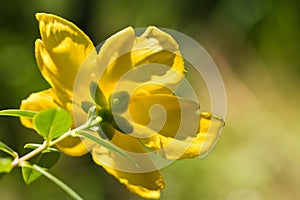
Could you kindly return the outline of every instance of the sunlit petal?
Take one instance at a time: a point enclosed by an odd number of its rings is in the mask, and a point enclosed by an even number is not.
[[[166,94],[155,94],[143,93],[143,95],[139,93],[133,95],[129,104],[129,113],[134,125],[134,135],[141,138],[145,145],[167,159],[181,159],[191,157],[204,156],[214,145],[224,125],[223,120],[213,116],[209,113],[200,113],[199,106],[196,102],[172,95]]]
[[[88,153],[89,149],[88,151],[86,144],[83,143],[80,138],[76,137],[69,137],[56,144],[56,145],[60,151],[61,151],[66,154],[70,156],[81,156],[87,153]]]
[[[199,104],[193,101],[168,94],[150,94],[145,93],[142,95],[133,95],[130,101],[129,106],[129,112],[130,116],[134,122],[145,126],[157,132],[166,137],[170,137],[180,139],[184,139],[189,136],[194,137],[198,131],[199,121]]]
[[[128,91],[137,85],[135,83],[142,83],[143,85],[152,84],[151,86],[145,86],[144,89],[151,93],[167,92],[172,93],[175,91],[183,77],[184,69],[184,63],[180,53],[178,45],[174,39],[168,34],[156,28],[151,26],[140,36],[136,37],[132,28],[130,27],[125,29],[114,35],[105,42],[101,48],[99,54],[99,64],[98,68],[106,69],[102,75],[100,81],[100,87],[107,96],[108,96],[112,93],[116,83],[125,84],[129,87],[126,91]],[[121,77],[127,73],[128,71],[129,73],[126,78],[120,80]],[[153,83],[157,83],[154,86]],[[165,89],[167,88],[172,90]]]
[[[132,62],[135,67],[145,65],[149,65],[150,68],[155,68],[157,73],[151,74],[144,74],[144,77],[152,76],[150,81],[159,82],[162,84],[155,87],[151,86],[148,90],[156,93],[161,92],[165,93],[169,91],[163,87],[172,88],[171,91],[175,91],[182,78],[184,71],[184,64],[183,59],[180,53],[178,44],[170,35],[164,32],[153,26],[149,26],[145,31],[140,37],[137,37],[136,41],[133,47],[131,56],[132,58]],[[153,63],[158,64],[165,66],[165,68],[154,66],[153,67]]]
[[[40,13],[36,15],[38,21],[42,40],[37,40],[36,45],[36,57],[39,68],[45,78],[55,90],[59,90],[60,96],[64,93],[70,98],[77,71],[87,56],[94,48],[93,44],[87,36],[78,28],[72,23],[64,19],[54,15],[48,14]]]
[[[92,150],[93,159],[96,163],[104,167],[107,172],[114,176],[122,183],[126,185],[129,190],[143,197],[148,198],[160,198],[160,190],[164,188],[164,182],[162,177],[158,171],[144,172],[140,172],[140,169],[132,163],[123,157],[104,147],[98,146]],[[152,162],[150,158],[146,156],[146,152],[137,139],[128,135],[123,134],[116,131],[112,141],[115,145],[124,150],[130,155],[141,168],[149,167],[153,166]],[[142,159],[139,159],[139,154],[143,154]],[[129,153],[133,153],[132,155]]]
[[[128,27],[115,34],[106,40],[101,48],[98,56],[99,60],[99,66],[96,68],[105,70],[101,76],[99,83],[101,89],[107,97],[111,94],[112,90],[114,87],[116,82],[128,71],[132,69],[132,65],[130,56],[133,43],[134,43],[135,39],[134,31],[132,27]]]
[[[26,99],[21,101],[20,109],[23,110],[37,111],[37,112],[50,108],[55,108],[60,106],[55,102],[56,96],[52,89],[48,89],[37,93],[33,93]],[[22,117],[21,119],[21,123],[26,127],[31,128],[33,129],[34,127],[31,119]]]
[[[188,137],[184,139],[178,140],[170,137],[166,137],[160,134],[156,134],[152,136],[147,138],[141,139],[146,146],[161,156],[167,159],[174,160],[189,158],[198,157],[204,157],[211,151],[220,135],[222,129],[224,125],[224,121],[217,117],[213,116],[209,113],[201,113],[200,117],[199,128],[197,134],[193,137]],[[144,132],[147,132],[145,127],[142,127],[134,129],[140,132],[141,135],[144,130]]]

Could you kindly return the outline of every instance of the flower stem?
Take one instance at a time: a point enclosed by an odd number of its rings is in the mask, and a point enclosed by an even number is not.
[[[70,130],[66,132],[60,136],[60,137],[49,143],[49,147],[54,145],[68,137],[71,136],[71,135],[74,130]]]

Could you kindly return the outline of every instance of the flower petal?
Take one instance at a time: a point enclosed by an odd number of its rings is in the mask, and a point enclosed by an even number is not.
[[[146,126],[151,129],[157,132],[166,137],[170,137],[180,139],[184,139],[189,136],[194,137],[197,132],[199,124],[199,104],[193,101],[172,95],[168,94],[150,94],[145,93],[141,96],[139,92],[133,94],[129,104],[129,114],[132,120],[136,123]]]
[[[199,128],[198,132],[195,137],[188,137],[182,140],[178,140],[170,137],[166,137],[159,134],[157,134],[149,138],[141,139],[146,146],[161,156],[167,159],[174,160],[189,158],[198,157],[202,158],[206,156],[213,148],[217,141],[220,135],[222,129],[224,125],[224,121],[223,120],[208,113],[201,113],[200,117]]]
[[[107,97],[112,93],[117,82],[120,86],[126,84],[129,88],[125,91],[128,91],[138,84],[148,85],[148,83],[153,85],[144,87],[149,92],[163,93],[170,92],[170,90],[165,90],[166,88],[171,88],[172,93],[175,91],[183,77],[184,67],[183,58],[181,57],[178,45],[174,39],[168,34],[151,25],[141,36],[136,37],[132,28],[130,27],[123,30],[114,35],[105,41],[99,52],[99,64],[98,69],[106,69],[102,75],[99,83],[100,87]],[[120,80],[125,73],[127,77],[121,80]],[[130,70],[130,75],[126,74]]]
[[[183,76],[184,70],[184,64],[183,59],[180,53],[178,44],[168,33],[164,32],[157,28],[153,26],[149,26],[141,36],[137,38],[132,50],[131,59],[132,57],[132,62],[135,67],[145,65],[149,65],[149,68],[155,68],[156,74],[145,74],[141,76],[147,78],[151,76],[151,82],[157,82],[161,83],[154,88],[153,85],[148,90],[156,93],[169,92],[165,91],[165,87],[169,88],[174,92],[181,80]],[[161,67],[156,66],[152,64],[160,64]]]
[[[223,120],[213,116],[209,113],[203,113],[199,114],[199,108],[198,104],[192,101],[171,95],[154,94],[150,95],[144,94],[144,96],[140,95],[133,95],[129,105],[129,112],[130,116],[133,121],[134,131],[133,135],[142,139],[143,143],[152,150],[161,155],[162,157],[173,160],[199,156],[204,157],[214,146],[224,125],[224,121]]]
[[[52,89],[48,89],[37,93],[33,93],[26,99],[21,101],[20,109],[23,110],[37,111],[38,112],[47,109],[51,108],[55,108],[59,107],[57,103],[55,103],[55,98],[56,96]],[[34,126],[31,119],[21,117],[21,122],[25,127],[33,129],[35,127]]]
[[[72,23],[64,19],[54,15],[42,13],[38,13],[36,17],[39,23],[40,32],[42,40],[37,40],[36,45],[36,59],[41,72],[45,78],[56,91],[62,95],[62,93],[66,93],[70,98],[77,72],[82,63],[94,48],[93,44],[87,36],[78,28]]]
[[[130,173],[112,169],[113,168],[104,167],[105,170],[116,178],[123,184],[125,184],[128,189],[132,192],[144,198],[147,198],[156,199],[160,198],[160,190],[164,189],[164,185],[163,180],[161,176],[158,171],[151,172],[145,173]],[[96,161],[95,162],[98,164]]]
[[[100,146],[93,148],[92,154],[93,156],[93,160],[99,165],[103,166],[106,171],[117,178],[120,182],[126,185],[129,190],[145,198],[160,198],[160,192],[164,187],[164,182],[162,177],[158,171],[144,172],[140,170],[145,168],[154,169],[150,167],[154,167],[152,162],[148,155],[137,139],[128,135],[115,131],[114,136],[111,141],[117,146],[125,151],[138,164],[140,168],[139,168],[124,158],[106,148]]]
[[[37,111],[38,112],[47,109],[60,107],[58,102],[57,99],[58,99],[56,95],[53,90],[54,89],[49,89],[36,93],[32,93],[26,100],[22,100],[21,104],[20,109],[25,110]],[[83,155],[88,152],[87,151],[87,150],[83,143],[82,143],[80,138],[66,138],[66,139],[57,144],[57,146],[60,150],[66,154],[73,156],[79,156]],[[34,127],[31,119],[25,118],[21,118],[21,122],[24,126],[29,128],[34,129]]]
[[[172,67],[180,73],[183,73],[184,69],[182,57],[178,57],[182,63],[178,64],[174,63],[174,59],[176,59],[176,55],[180,55],[179,47],[176,41],[167,33],[153,26],[149,26],[141,36],[138,36],[132,49],[132,58],[134,66],[135,66],[147,63],[159,63],[164,64],[170,67]]]
[[[128,71],[133,68],[132,67],[131,59],[130,55],[131,51],[135,38],[134,31],[132,27],[128,27],[115,34],[106,40],[100,50],[98,55],[99,61],[99,66],[96,68],[105,70],[101,76],[99,83],[101,89],[107,98],[111,93],[114,87],[116,82]]]
[[[60,151],[61,151],[65,154],[69,155],[70,156],[81,156],[87,153],[88,153],[88,151],[87,146],[83,143],[81,139],[77,137],[69,137],[67,138],[56,144],[56,145]]]

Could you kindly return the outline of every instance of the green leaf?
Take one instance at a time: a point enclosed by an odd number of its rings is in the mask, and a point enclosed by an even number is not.
[[[4,116],[11,116],[22,117],[33,118],[37,112],[33,111],[24,110],[14,109],[9,109],[7,110],[1,110],[0,113],[0,117],[1,115]]]
[[[57,138],[69,130],[72,124],[72,119],[67,111],[64,110],[60,108],[55,108],[57,109],[50,109],[43,111],[39,113],[34,116],[33,121],[35,127],[38,133],[46,139],[50,141],[54,140],[53,139]]]
[[[115,152],[124,157],[131,162],[137,167],[138,167],[138,164],[128,155],[121,149],[116,146],[110,142],[106,140],[99,138],[85,131],[79,131],[76,133],[80,136],[82,136],[95,142]]]
[[[41,177],[42,174],[39,172],[31,168],[26,167],[22,167],[22,175],[24,180],[26,184],[29,184],[36,180],[40,177]]]
[[[51,174],[41,167],[37,165],[31,165],[27,164],[23,167],[34,169],[32,170],[39,172],[41,174],[42,174],[53,182],[66,192],[69,196],[76,200],[83,200],[83,198],[81,197],[73,190],[67,185],[57,178]]]
[[[17,153],[5,144],[4,143],[0,141],[0,150],[7,153],[13,157],[15,158],[19,155]]]
[[[107,104],[106,99],[102,91],[99,87],[97,83],[95,82],[91,82],[90,85],[90,93],[96,104],[102,107],[107,108]]]
[[[9,173],[13,167],[11,166],[12,160],[11,158],[0,158],[0,173]]]
[[[28,162],[31,164],[36,164],[46,169],[48,169],[55,165],[55,164],[58,160],[60,156],[60,152],[56,149],[54,148],[48,148],[41,153],[29,159]],[[23,178],[26,184],[29,184],[34,181],[38,179],[41,175],[42,174],[35,170],[34,170],[31,168],[26,167],[22,167],[22,172]],[[26,144],[24,148],[25,148],[25,153],[29,153],[30,151],[30,149],[35,149],[41,146],[41,144]]]

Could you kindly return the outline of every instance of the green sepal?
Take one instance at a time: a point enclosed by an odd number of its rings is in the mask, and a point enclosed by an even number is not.
[[[130,100],[130,96],[128,92],[122,91],[121,92],[117,92],[112,94],[109,98],[110,107],[112,112],[114,113],[121,114],[125,112],[128,108],[128,105]]]
[[[91,102],[88,101],[84,101],[81,103],[81,107],[85,113],[88,113],[89,109],[95,105]]]
[[[100,127],[98,131],[96,132],[98,132],[100,136],[102,136],[104,132],[104,134],[110,141],[113,138],[115,130],[114,130],[113,126],[109,123],[104,121],[105,122],[101,122],[100,125]]]
[[[46,139],[46,140],[51,141],[59,137],[70,129],[72,124],[72,119],[68,112],[67,111],[60,108],[53,109],[52,107],[52,109],[48,109],[39,113],[35,115],[33,119],[33,123],[38,133]]]
[[[111,123],[113,119],[113,117],[111,111],[107,109],[103,108],[101,110],[100,108],[97,112],[97,115],[101,117],[103,122],[104,121]]]
[[[101,107],[107,108],[107,104],[106,99],[102,91],[99,87],[97,83],[95,82],[91,82],[90,85],[90,92],[91,96],[97,105]]]
[[[132,125],[123,117],[116,114],[113,115],[114,119],[111,124],[112,124],[113,127],[122,133],[128,134],[133,132],[134,129]]]

